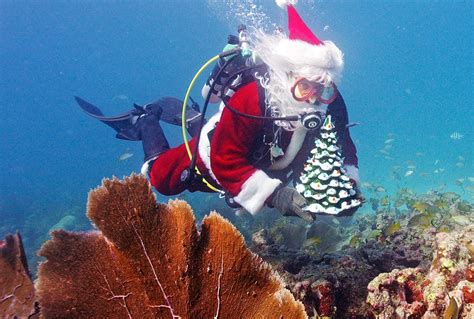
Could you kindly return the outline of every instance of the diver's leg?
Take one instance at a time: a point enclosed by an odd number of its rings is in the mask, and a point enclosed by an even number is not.
[[[182,124],[183,101],[172,97],[163,97],[158,100],[148,104],[144,107],[149,108],[160,108],[162,111],[161,120],[169,124],[181,126]],[[193,101],[192,105],[186,107],[185,118],[185,123],[187,131],[193,138],[199,133],[202,115],[200,112],[199,106]]]
[[[200,114],[192,118],[187,120],[186,123],[186,127],[188,134],[194,137],[198,135],[201,129],[201,122],[202,114]],[[206,123],[205,119],[202,124],[202,125],[206,124]]]
[[[139,117],[136,123],[136,127],[139,131],[139,135],[142,141],[144,153],[144,160],[145,162],[157,157],[157,156],[170,148],[169,144],[166,138],[162,128],[160,124],[160,118],[162,110],[156,107],[154,108],[146,108],[147,113]]]
[[[149,170],[148,171],[148,175],[150,179],[150,182],[159,193],[168,196],[179,194],[188,189],[189,185],[181,178],[183,171],[189,169],[190,161],[185,144],[178,145],[180,146],[173,147],[159,155],[155,160],[151,161]],[[196,139],[191,139],[189,143],[190,150],[195,148]],[[209,191],[209,189],[203,184],[202,189],[198,188],[199,191]]]
[[[142,165],[141,172],[144,175],[149,175],[151,168],[158,157],[163,153],[170,149],[169,144],[160,125],[158,120],[154,121],[151,119],[143,119],[147,121],[143,123],[142,140],[142,144],[144,152],[144,164]]]
[[[160,123],[160,118],[163,111],[158,105],[148,105],[142,109],[140,114],[130,118],[128,125],[119,131],[118,132],[116,137],[119,138],[129,140],[133,137],[133,140],[141,140],[144,152],[144,161],[146,162],[156,157],[163,152],[170,148]]]
[[[79,97],[75,97],[77,102],[84,112],[90,116],[95,118],[113,128],[117,133],[116,137],[125,140],[141,140],[140,131],[136,126],[138,119],[147,114],[154,114],[159,116],[160,120],[173,125],[181,126],[182,122],[182,106],[183,102],[175,98],[168,97],[162,98],[155,102],[150,103],[144,106],[134,105],[133,109],[119,115],[109,117],[104,115],[99,108],[86,101]],[[196,103],[192,103],[194,104],[186,109],[186,128],[189,134],[193,137],[197,135],[200,129],[202,116]]]

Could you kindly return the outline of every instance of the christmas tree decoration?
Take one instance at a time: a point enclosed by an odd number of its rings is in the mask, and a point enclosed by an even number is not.
[[[316,139],[315,143],[315,147],[311,152],[312,156],[307,160],[300,178],[301,183],[297,183],[296,190],[306,198],[308,205],[304,209],[313,213],[321,214],[340,215],[353,211],[362,204],[358,198],[355,190],[343,166],[343,160],[340,149],[337,145],[337,138],[334,125],[331,120],[331,116],[328,114],[321,129],[320,138]]]

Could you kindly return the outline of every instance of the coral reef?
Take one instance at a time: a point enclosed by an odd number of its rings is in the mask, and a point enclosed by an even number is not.
[[[25,318],[35,313],[35,300],[34,287],[29,272],[21,237],[19,233],[15,235],[7,235],[5,239],[0,241],[0,318]]]
[[[303,302],[307,313],[311,313],[315,317],[333,317],[336,312],[336,304],[335,287],[331,282],[324,280],[318,280],[312,283],[307,280],[298,283],[294,286],[293,291],[297,298]],[[318,301],[315,304],[314,301]]]
[[[254,233],[252,249],[277,269],[290,290],[302,301],[309,316],[330,316],[334,318],[371,318],[377,313],[367,302],[368,284],[381,273],[389,273],[397,269],[400,275],[400,281],[405,276],[411,279],[398,282],[387,277],[394,287],[404,292],[405,296],[394,297],[392,308],[407,313],[428,312],[428,304],[414,304],[415,299],[419,301],[420,284],[414,280],[417,274],[427,274],[432,266],[437,236],[454,235],[465,229],[467,224],[474,224],[473,206],[453,193],[430,192],[425,194],[418,195],[402,188],[394,197],[382,196],[372,201],[375,212],[340,218],[319,216],[316,222],[304,231],[294,231],[294,240],[283,232],[287,229],[299,230],[296,226],[289,227],[285,225],[293,222],[277,220],[273,227],[268,225]],[[465,300],[469,300],[474,272],[473,266],[466,268],[464,281],[459,281],[457,291],[462,291]],[[329,291],[325,294],[314,293],[314,287],[322,282],[330,283],[324,286]],[[472,306],[468,303],[464,303],[463,310]],[[403,302],[408,302],[407,307],[400,306]],[[474,246],[465,245],[474,252]],[[306,239],[302,240],[301,235],[305,235]]]
[[[437,233],[436,238],[436,248],[431,267],[427,273],[417,268],[409,268],[401,270],[396,269],[389,273],[380,274],[368,286],[369,293],[366,301],[372,306],[377,318],[470,318],[474,317],[473,300],[474,286],[471,275],[474,268],[474,255],[471,249],[474,244],[474,225],[470,225],[465,230],[458,233]]]
[[[368,288],[369,292],[367,302],[372,306],[377,318],[420,318],[426,311],[426,306],[423,300],[423,286],[424,280],[423,275],[419,268],[409,268],[401,270],[396,269],[389,273],[382,273],[369,283]]]
[[[177,200],[165,205],[157,204],[148,182],[144,177],[133,175],[123,180],[104,180],[103,185],[89,194],[88,215],[99,231],[84,233],[70,233],[60,230],[52,232],[52,239],[43,246],[39,253],[47,259],[39,266],[39,276],[36,286],[43,317],[78,317],[203,318],[232,318],[237,313],[244,318],[306,318],[303,305],[295,300],[289,291],[284,288],[281,282],[268,264],[246,249],[244,239],[232,225],[214,212],[203,219],[201,232],[198,232],[192,211],[185,202]]]
[[[382,186],[374,187],[369,207],[352,217],[318,216],[316,223],[309,226],[297,219],[283,218],[268,208],[254,218],[247,214],[237,218],[222,201],[211,201],[212,197],[196,202],[197,216],[203,216],[208,207],[217,208],[227,219],[213,213],[203,219],[199,230],[189,205],[179,199],[166,205],[158,204],[145,178],[134,175],[122,181],[105,179],[103,186],[89,193],[88,216],[98,230],[86,232],[53,231],[50,239],[39,252],[46,260],[40,268],[37,290],[43,317],[150,317],[171,318],[234,317],[236,313],[244,317],[329,318],[474,318],[474,205],[452,192],[431,191],[425,194],[416,194],[408,189],[401,189],[394,195],[388,195]],[[25,317],[35,311],[33,290],[22,290],[32,286],[24,260],[21,239],[18,234],[0,242],[0,317]],[[59,212],[42,220],[33,215],[28,222],[38,228],[25,234],[25,243],[34,248],[46,235],[45,229],[88,230],[92,226],[76,209]],[[244,239],[231,224],[239,226],[258,257],[246,249]]]
[[[302,301],[309,316],[330,316],[333,318],[340,318],[371,317],[371,312],[365,301],[367,290],[367,285],[378,273],[378,271],[357,255],[352,256],[344,253],[335,253],[331,254],[325,254],[318,257],[300,256],[294,260],[300,264],[300,271],[295,274],[287,271],[288,263],[289,259],[280,266],[274,262],[272,264],[284,279],[289,289],[294,293],[296,297]]]
[[[419,267],[427,270],[430,266],[433,250],[434,243],[433,239],[436,233],[433,228],[421,233],[407,230],[399,232],[388,240],[380,240],[370,239],[364,245],[360,245],[358,251],[368,263],[374,267],[380,272],[390,272],[391,270],[409,267]]]

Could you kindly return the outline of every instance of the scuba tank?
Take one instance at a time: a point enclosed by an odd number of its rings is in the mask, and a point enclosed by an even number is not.
[[[211,95],[209,101],[211,103],[218,103],[221,99],[221,91],[225,90],[224,86],[229,82],[229,76],[238,74],[239,78],[234,85],[234,89],[254,80],[254,76],[244,69],[253,65],[252,58],[252,52],[250,48],[250,42],[246,26],[244,25],[240,25],[237,30],[239,35],[229,35],[227,39],[227,43],[223,50],[223,54],[232,50],[239,50],[241,54],[236,54],[220,57],[213,69],[201,92],[204,99],[206,99],[211,90]],[[231,60],[228,64],[227,62]]]
[[[249,37],[247,31],[246,26],[244,25],[240,25],[238,29],[239,36],[239,40],[241,51],[241,53],[242,57],[247,58],[251,56],[252,55],[252,51],[250,49]]]

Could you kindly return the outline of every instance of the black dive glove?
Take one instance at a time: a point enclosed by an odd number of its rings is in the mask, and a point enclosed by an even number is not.
[[[271,205],[277,209],[281,212],[283,216],[296,216],[300,217],[309,223],[314,222],[315,218],[312,214],[303,210],[302,208],[307,205],[305,198],[301,195],[294,189],[289,187],[276,188],[278,189],[274,193],[271,199]]]
[[[361,191],[359,187],[358,188],[358,184],[354,179],[350,178],[350,183],[352,184],[354,191],[355,189],[356,194],[356,198],[360,200],[363,203],[365,203],[366,200]]]

